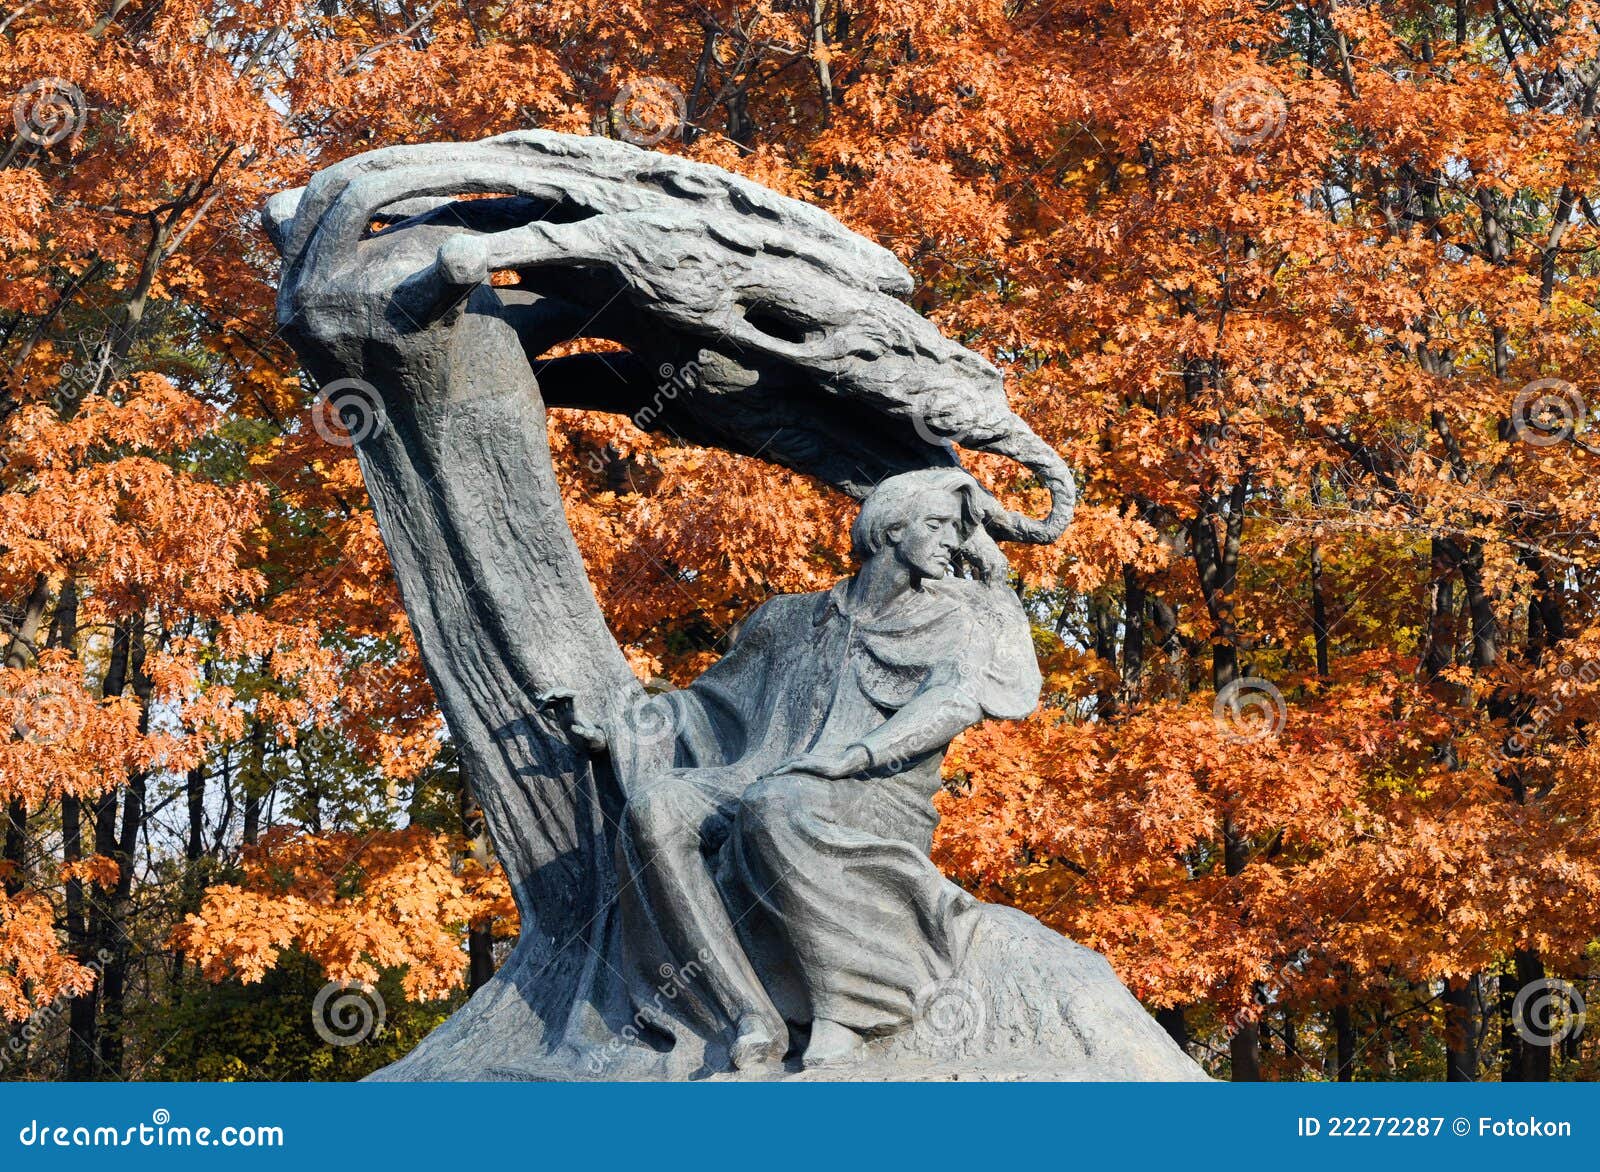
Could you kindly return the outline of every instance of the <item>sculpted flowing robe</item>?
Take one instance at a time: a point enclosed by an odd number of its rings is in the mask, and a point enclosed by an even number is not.
[[[693,827],[738,939],[713,941],[712,950],[741,947],[775,1007],[792,1023],[825,1017],[870,1035],[910,1021],[918,993],[958,966],[974,924],[977,902],[941,875],[927,857],[937,819],[932,801],[951,734],[984,718],[1017,719],[1033,712],[1041,685],[1028,622],[1015,595],[1001,584],[946,578],[909,591],[878,614],[851,614],[845,581],[826,592],[771,598],[747,619],[728,653],[688,688],[652,698],[656,719],[669,719],[675,732],[672,769],[625,779],[655,822]],[[670,895],[652,897],[640,869],[653,864],[628,840],[626,821],[619,852],[625,929],[632,944],[653,936],[656,946],[639,955],[633,997],[647,1018],[672,1033],[647,1004],[661,1005],[660,976],[675,965],[674,1011],[727,1020],[691,977],[718,957],[675,955]],[[861,775],[838,779],[769,772],[802,752],[841,756],[852,743],[866,747],[874,764]]]

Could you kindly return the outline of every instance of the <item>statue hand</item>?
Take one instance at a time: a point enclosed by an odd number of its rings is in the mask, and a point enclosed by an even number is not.
[[[585,742],[592,751],[599,752],[610,752],[610,736],[605,727],[575,720],[569,726],[571,732]]]
[[[871,765],[867,750],[859,745],[851,745],[840,755],[813,753],[800,754],[771,771],[769,777],[789,773],[809,773],[831,779],[838,779],[865,772]]]
[[[579,712],[576,693],[569,689],[554,689],[536,696],[536,702],[542,707],[556,710],[557,716],[571,733],[583,741],[595,752],[609,752],[610,738],[604,720],[594,720]]]
[[[990,535],[980,527],[969,537],[962,550],[962,555],[975,569],[983,582],[1004,584],[1009,573],[1009,563]]]

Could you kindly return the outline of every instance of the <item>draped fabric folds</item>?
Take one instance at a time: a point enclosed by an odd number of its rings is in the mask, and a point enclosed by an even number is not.
[[[910,590],[877,614],[852,613],[846,581],[826,592],[772,598],[747,619],[727,655],[687,688],[653,697],[643,722],[672,730],[672,765],[633,762],[618,852],[625,937],[633,948],[630,983],[635,1004],[662,1032],[675,1033],[669,1017],[687,1014],[697,1031],[725,1032],[741,1014],[741,991],[770,1002],[792,1024],[825,1017],[871,1035],[911,1021],[919,992],[958,967],[977,918],[978,902],[943,877],[927,856],[938,817],[932,804],[948,737],[929,737],[932,714],[957,713],[962,723],[1026,717],[1036,705],[1041,684],[1027,619],[1015,595],[999,583],[947,578]],[[771,771],[802,753],[841,755],[851,744],[866,747],[873,765],[860,775],[841,778]],[[672,1014],[658,1013],[664,974],[673,982]]]

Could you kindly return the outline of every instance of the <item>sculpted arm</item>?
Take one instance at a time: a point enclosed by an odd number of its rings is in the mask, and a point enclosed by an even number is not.
[[[756,701],[766,674],[766,651],[770,649],[771,602],[762,604],[740,624],[725,655],[685,688],[610,703],[603,711],[591,713],[578,709],[571,714],[569,728],[598,752],[608,752],[620,762],[627,758],[636,741],[653,741],[688,764],[702,766],[726,763],[743,752],[743,710]],[[567,693],[541,698],[567,700]],[[671,744],[658,744],[670,733]]]
[[[773,772],[807,772],[835,779],[887,766],[896,771],[927,754],[943,750],[958,734],[985,719],[1020,719],[1030,715],[1037,703],[1042,683],[1033,651],[1029,623],[1015,595],[998,580],[989,586],[979,600],[968,635],[955,654],[935,668],[922,688],[880,725],[840,752],[803,754]]]
[[[867,754],[866,767],[903,766],[931,752],[943,750],[957,735],[981,721],[984,716],[982,705],[959,681],[926,689],[914,697],[883,724],[855,744]]]
[[[884,766],[898,768],[926,754],[945,748],[955,736],[984,718],[982,706],[956,682],[925,689],[892,715],[885,723],[839,753],[806,753],[791,759],[773,771],[773,775],[803,772],[831,778],[841,778]]]

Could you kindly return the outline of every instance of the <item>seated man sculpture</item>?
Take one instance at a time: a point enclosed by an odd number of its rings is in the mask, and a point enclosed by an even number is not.
[[[613,753],[627,795],[617,845],[623,934],[638,972],[629,981],[642,1014],[651,1019],[647,986],[667,971],[692,974],[684,998],[727,1041],[727,1060],[741,1070],[784,1058],[794,1026],[806,1069],[847,1064],[867,1038],[897,1030],[913,1019],[919,992],[950,976],[962,959],[979,904],[941,876],[929,858],[942,760],[952,737],[985,718],[1016,719],[1033,711],[1041,685],[1027,617],[1006,580],[1007,564],[983,526],[998,504],[963,470],[939,469],[894,475],[869,495],[851,532],[858,573],[825,592],[773,597],[746,619],[726,655],[689,687],[646,700],[675,729],[671,766],[637,767],[622,743],[637,718],[574,716],[574,732]],[[652,1023],[670,1036],[670,1021]]]

